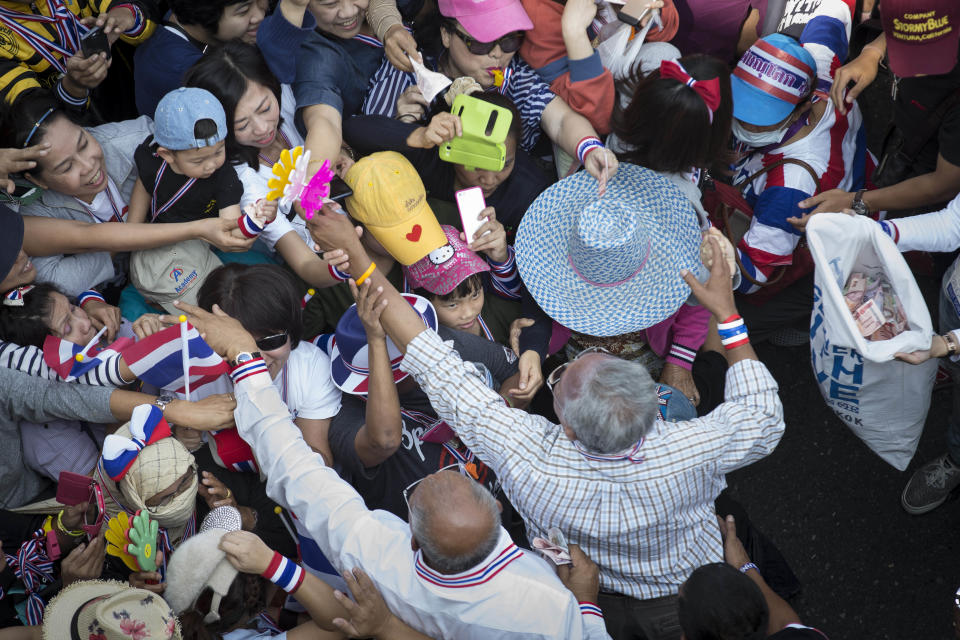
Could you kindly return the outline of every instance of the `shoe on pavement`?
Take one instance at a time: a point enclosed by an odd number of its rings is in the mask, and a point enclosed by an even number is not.
[[[947,454],[944,454],[920,468],[915,472],[907,484],[901,496],[901,504],[906,511],[913,515],[919,515],[933,510],[945,502],[952,490],[960,484],[960,467],[952,462]]]

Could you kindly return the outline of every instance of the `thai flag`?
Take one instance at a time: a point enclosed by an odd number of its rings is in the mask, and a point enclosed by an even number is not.
[[[185,390],[184,368],[182,355],[181,328],[177,324],[141,340],[123,351],[124,360],[131,371],[141,380],[162,389],[166,389],[181,393]],[[229,370],[227,363],[209,347],[193,326],[188,324],[187,339],[189,358],[190,389],[194,390],[217,379]]]
[[[120,338],[103,350],[94,347],[90,349],[81,362],[75,358],[85,347],[51,335],[47,335],[43,345],[43,354],[44,362],[64,380],[70,382],[96,368],[111,356],[115,355],[134,342],[129,338]]]

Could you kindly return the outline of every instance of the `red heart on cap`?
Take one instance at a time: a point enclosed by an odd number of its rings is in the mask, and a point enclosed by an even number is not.
[[[422,228],[420,224],[416,224],[409,233],[405,236],[409,241],[413,242],[417,242],[420,238],[422,233]]]

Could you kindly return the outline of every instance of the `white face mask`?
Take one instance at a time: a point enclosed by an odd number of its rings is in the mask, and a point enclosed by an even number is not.
[[[773,144],[779,143],[783,138],[789,126],[789,121],[778,129],[759,132],[753,132],[745,129],[735,117],[732,121],[732,133],[737,140],[750,147],[755,148],[761,148]]]

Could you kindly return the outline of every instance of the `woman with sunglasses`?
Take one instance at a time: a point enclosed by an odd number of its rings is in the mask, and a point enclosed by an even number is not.
[[[340,410],[340,391],[335,387],[330,374],[330,361],[327,355],[313,344],[299,339],[303,332],[302,315],[302,297],[289,274],[277,265],[226,264],[210,273],[198,294],[198,306],[210,311],[215,303],[225,312],[237,319],[255,338],[258,349],[276,386],[307,443],[324,457],[326,464],[331,465],[333,460],[327,438],[330,421]],[[235,429],[226,435],[236,436]]]
[[[519,0],[441,0],[439,6],[441,15],[439,51],[425,53],[424,64],[450,78],[471,77],[486,91],[495,90],[511,98],[520,112],[522,123],[521,148],[529,152],[538,141],[542,130],[556,146],[580,161],[588,172],[602,182],[616,173],[617,161],[614,155],[604,148],[590,122],[572,109],[562,98],[553,94],[548,86],[530,66],[516,55],[523,41],[524,32],[534,28]],[[414,75],[399,70],[385,62],[373,77],[362,109],[365,114],[384,115],[411,122],[425,120],[430,106],[416,87]]]

